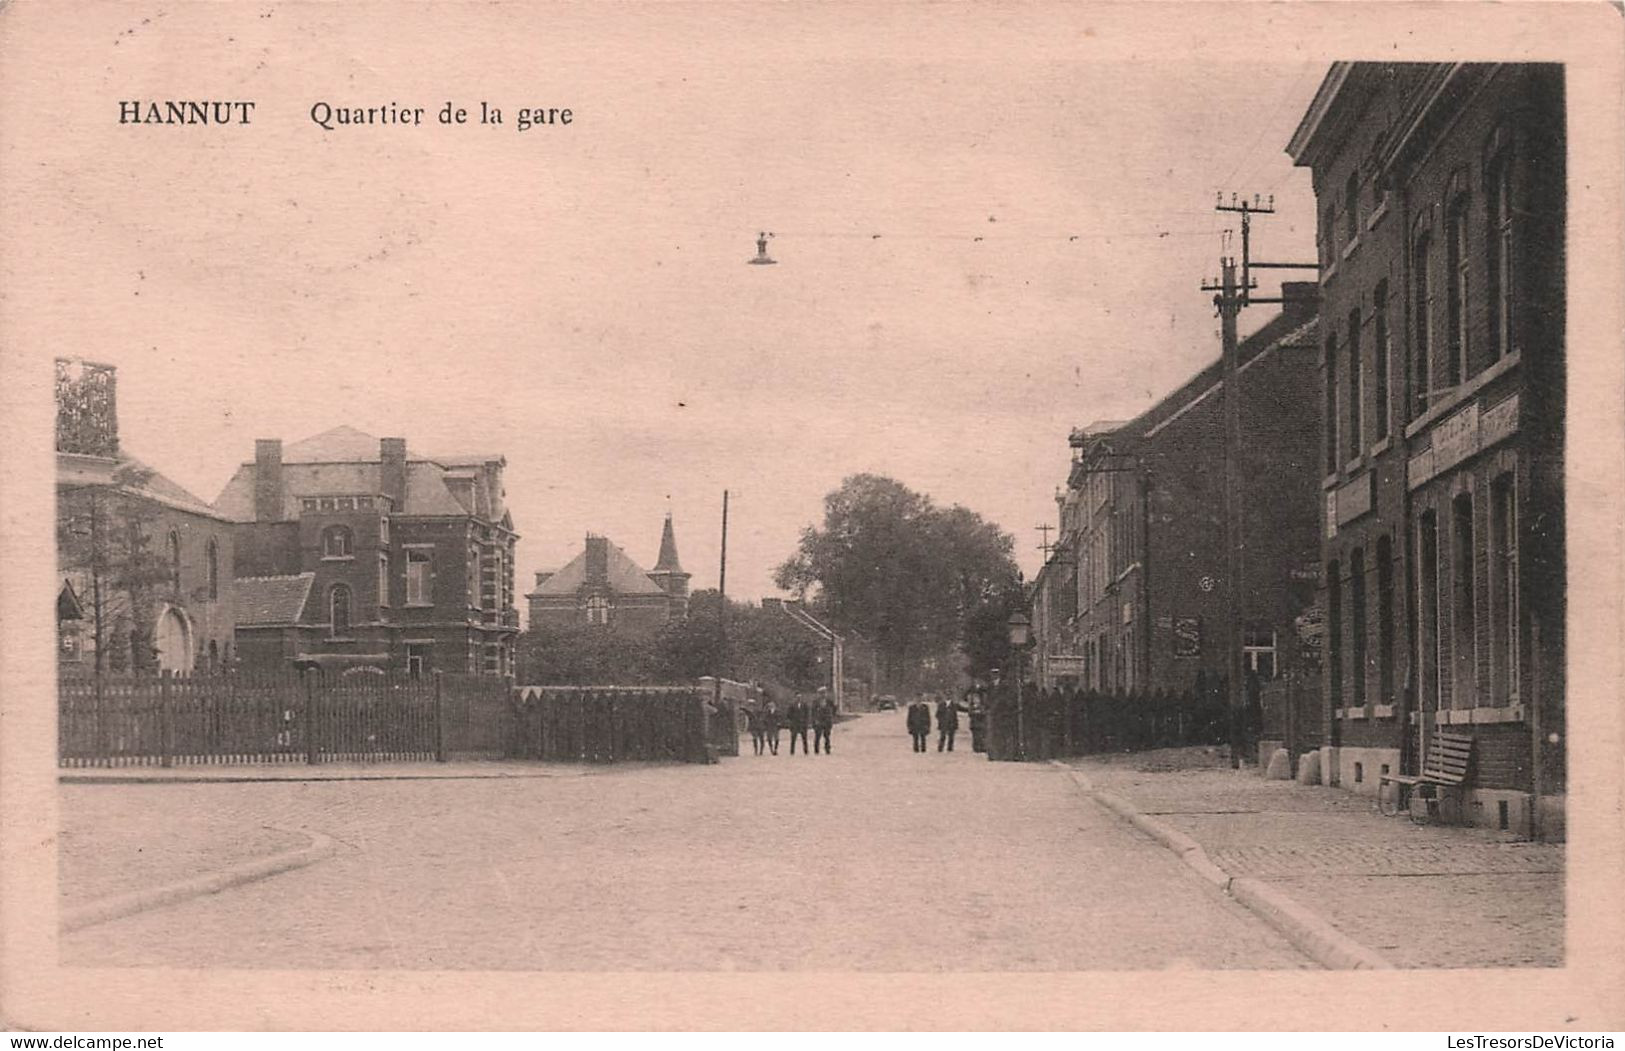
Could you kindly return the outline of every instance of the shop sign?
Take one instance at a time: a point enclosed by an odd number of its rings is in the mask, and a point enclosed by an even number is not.
[[[1335,510],[1337,525],[1341,526],[1369,512],[1373,504],[1373,474],[1367,471],[1358,478],[1336,490]]]
[[[1481,418],[1479,433],[1479,448],[1485,449],[1509,437],[1517,431],[1519,417],[1519,394],[1513,394],[1484,412]]]

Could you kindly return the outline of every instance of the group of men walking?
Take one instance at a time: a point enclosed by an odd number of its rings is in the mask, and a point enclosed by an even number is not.
[[[835,719],[835,707],[826,690],[820,689],[817,700],[810,706],[799,693],[782,714],[774,700],[769,699],[760,707],[746,707],[745,713],[755,755],[778,754],[782,729],[788,728],[790,736],[790,754],[795,755],[798,738],[804,755],[809,753],[807,732],[810,726],[813,732],[812,752],[828,755],[831,749],[831,733]]]
[[[907,727],[913,741],[913,752],[926,752],[932,724],[932,713],[929,697],[923,696],[909,704],[907,711]],[[936,724],[938,728],[937,751],[953,751],[955,738],[959,725],[959,707],[945,697],[938,697],[936,705]]]

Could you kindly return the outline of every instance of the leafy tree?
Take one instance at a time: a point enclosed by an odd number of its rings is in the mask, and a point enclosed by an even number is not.
[[[148,672],[157,669],[157,653],[152,634],[158,600],[178,587],[177,567],[155,539],[157,516],[154,506],[139,493],[153,471],[133,462],[125,462],[115,468],[109,483],[59,488],[57,507],[57,543],[59,571],[75,582],[75,589],[90,606],[94,671],[99,676],[104,670]]]
[[[658,682],[657,659],[653,636],[645,631],[626,631],[614,625],[597,625],[582,623],[563,627],[533,628],[520,636],[515,647],[520,679],[527,684],[546,685],[646,685]]]
[[[777,585],[804,596],[816,590],[816,605],[843,631],[856,631],[874,644],[882,666],[882,678],[895,689],[920,680],[922,670],[939,671],[957,656],[971,675],[981,675],[1001,661],[1004,618],[1020,604],[1020,577],[1011,555],[1014,540],[1006,533],[962,506],[939,509],[928,498],[887,477],[861,473],[845,479],[841,487],[826,496],[823,528],[804,528],[797,552],[777,568]]]

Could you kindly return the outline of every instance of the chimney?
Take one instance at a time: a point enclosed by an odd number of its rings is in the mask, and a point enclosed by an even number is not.
[[[406,442],[404,438],[382,438],[380,442],[380,487],[383,494],[392,501],[392,512],[399,513],[404,511],[406,501],[407,485]]]
[[[1300,281],[1298,282],[1284,282],[1282,286],[1283,314],[1296,321],[1306,321],[1313,317],[1318,309],[1319,301],[1319,283],[1314,281]]]
[[[586,541],[586,558],[585,575],[587,584],[601,586],[607,584],[607,538],[588,534]]]
[[[280,439],[258,439],[255,443],[255,466],[254,497],[255,521],[263,522],[281,521],[283,517],[284,489],[282,446]]]

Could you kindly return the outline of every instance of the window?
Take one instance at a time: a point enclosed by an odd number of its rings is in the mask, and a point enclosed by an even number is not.
[[[181,562],[180,539],[178,533],[170,530],[167,540],[167,551],[172,587],[178,593],[180,586],[180,572]]]
[[[1321,255],[1322,269],[1328,268],[1337,261],[1337,253],[1334,206],[1329,203],[1326,207],[1321,218]]]
[[[1342,644],[1342,593],[1341,566],[1335,561],[1327,565],[1326,614],[1326,669],[1332,708],[1343,707]]]
[[[1431,342],[1433,295],[1429,268],[1431,264],[1431,246],[1429,237],[1425,233],[1416,240],[1412,255],[1412,294],[1415,328],[1411,349],[1409,381],[1412,393],[1411,418],[1419,417],[1425,412],[1430,402],[1432,375]]]
[[[387,607],[390,603],[390,560],[388,554],[380,554],[378,569],[378,592],[377,605]]]
[[[216,541],[212,538],[208,542],[206,548],[206,567],[208,596],[211,601],[219,599],[219,566],[218,549]]]
[[[1349,588],[1350,594],[1352,705],[1361,708],[1366,704],[1367,668],[1367,612],[1364,551],[1357,548],[1350,554],[1349,573]]]
[[[330,634],[334,636],[345,636],[349,634],[351,624],[350,611],[351,588],[344,584],[334,584],[329,593],[330,619]]]
[[[390,541],[390,519],[386,516],[381,516],[379,520],[379,543],[386,546]]]
[[[1390,411],[1390,393],[1388,389],[1388,356],[1393,348],[1389,346],[1388,331],[1388,281],[1378,281],[1376,291],[1371,295],[1372,313],[1372,370],[1371,381],[1377,401],[1375,413],[1371,418],[1371,436],[1380,442],[1388,436],[1388,415]]]
[[[1491,653],[1494,697],[1498,704],[1516,704],[1519,697],[1519,670],[1518,622],[1519,608],[1516,489],[1513,475],[1509,472],[1497,476],[1491,484],[1491,616],[1492,620]]]
[[[353,534],[347,526],[339,525],[331,525],[324,529],[322,535],[322,558],[348,558],[353,556]]]
[[[1358,237],[1359,229],[1360,194],[1359,171],[1355,168],[1347,177],[1344,196],[1345,214],[1345,240],[1351,244]]]
[[[1488,332],[1492,359],[1497,360],[1513,350],[1512,321],[1513,274],[1513,217],[1511,197],[1511,167],[1509,155],[1504,151],[1492,161],[1487,171],[1485,185],[1488,228],[1486,234],[1488,296]]]
[[[1278,673],[1277,660],[1277,635],[1273,630],[1266,628],[1250,627],[1243,634],[1243,646],[1244,668],[1254,673],[1259,680],[1266,681],[1276,678]]]
[[[68,662],[81,662],[83,658],[82,636],[79,626],[75,623],[65,622],[59,626],[59,659]]]
[[[1324,366],[1324,381],[1325,471],[1326,475],[1335,475],[1338,471],[1338,431],[1339,427],[1338,408],[1337,350],[1334,336],[1328,335],[1325,348]]]
[[[1452,656],[1452,707],[1470,707],[1474,704],[1476,675],[1476,644],[1473,499],[1471,493],[1463,493],[1452,501]]]
[[[1361,326],[1360,312],[1357,307],[1348,314],[1349,402],[1348,448],[1347,455],[1351,461],[1359,458],[1363,452],[1363,422],[1362,417],[1364,390],[1360,332]]]
[[[1395,631],[1394,572],[1391,540],[1387,535],[1379,538],[1376,550],[1378,599],[1378,703],[1394,704],[1394,635]]]
[[[406,647],[406,662],[408,675],[412,678],[419,678],[430,669],[430,645],[426,643],[408,643]]]
[[[1466,315],[1469,303],[1468,277],[1467,208],[1465,195],[1456,198],[1449,212],[1447,230],[1447,277],[1449,281],[1447,300],[1447,359],[1445,363],[1445,382],[1450,388],[1459,385],[1467,374],[1468,334]]]
[[[407,554],[406,577],[406,604],[411,605],[426,605],[431,603],[431,556],[428,551],[410,550]]]
[[[589,624],[607,624],[609,620],[609,603],[606,597],[599,595],[589,597],[586,604],[587,620]]]
[[[1423,708],[1437,708],[1441,699],[1440,676],[1442,645],[1439,620],[1440,606],[1438,527],[1436,512],[1429,510],[1421,515],[1418,531],[1418,585],[1421,595],[1421,622],[1418,635],[1421,652],[1418,682],[1418,705]]]

